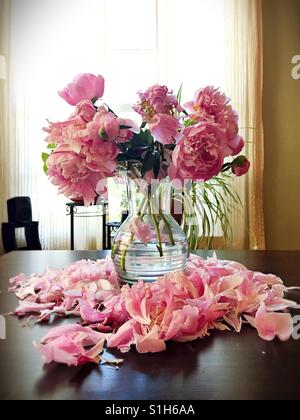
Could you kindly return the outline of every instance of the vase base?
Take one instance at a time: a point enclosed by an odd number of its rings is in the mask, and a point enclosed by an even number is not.
[[[118,275],[120,276],[120,281],[122,285],[128,284],[131,286],[135,284],[139,281],[143,281],[145,283],[152,283],[158,280],[164,276],[171,273],[182,272],[185,268],[184,266],[181,270],[168,271],[163,274],[155,276],[150,276],[144,277],[146,276],[141,276],[134,278],[124,275],[122,276]]]
[[[186,241],[182,241],[181,243],[177,243],[175,247],[168,244],[163,244],[163,254],[161,257],[157,250],[156,244],[149,244],[146,246],[143,244],[135,244],[135,246],[126,251],[126,258],[122,257],[122,252],[114,254],[114,263],[118,274],[122,282],[122,283],[133,284],[141,280],[147,283],[151,283],[164,276],[172,272],[183,271],[186,267],[188,261],[189,255],[188,249]]]

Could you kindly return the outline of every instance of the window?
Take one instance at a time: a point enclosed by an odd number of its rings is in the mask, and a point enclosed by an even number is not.
[[[43,248],[61,249],[68,246],[69,230],[65,215],[65,198],[57,195],[57,189],[50,184],[43,173],[40,156],[44,149],[42,128],[47,118],[54,121],[68,117],[73,110],[59,98],[56,92],[80,72],[102,73],[106,79],[105,100],[118,112],[133,116],[130,105],[136,101],[136,92],[157,82],[165,84],[176,91],[183,82],[183,99],[187,101],[200,86],[211,84],[220,87],[231,95],[228,82],[228,67],[226,62],[228,53],[228,35],[226,27],[226,0],[135,0],[11,0],[10,66],[8,79],[10,84],[10,140],[7,146],[7,162],[9,174],[8,195],[31,195],[35,219],[40,220]],[[95,235],[96,224],[87,234]]]

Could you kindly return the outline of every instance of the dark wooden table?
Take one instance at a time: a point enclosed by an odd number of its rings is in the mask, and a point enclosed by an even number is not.
[[[288,342],[265,342],[258,337],[256,331],[246,326],[240,335],[233,333],[212,333],[211,337],[188,344],[169,343],[166,352],[153,355],[139,355],[134,350],[123,356],[125,360],[124,366],[118,371],[106,367],[90,366],[71,368],[54,364],[44,368],[40,356],[32,345],[33,339],[37,341],[49,331],[50,326],[39,326],[32,328],[22,328],[21,323],[18,319],[12,317],[7,320],[7,339],[0,342],[0,399],[99,399],[103,400],[134,399],[163,400],[194,399],[300,399],[300,342],[292,339]],[[99,252],[32,251],[34,252],[16,252],[0,257],[0,313],[12,311],[16,307],[17,301],[15,297],[7,293],[8,279],[21,272],[28,274],[35,272],[42,272],[47,267],[60,268],[80,258],[96,258],[104,255]],[[238,261],[247,265],[250,269],[275,273],[283,278],[287,285],[300,285],[300,252],[220,252],[219,257]],[[119,351],[109,351],[115,356],[120,357]]]

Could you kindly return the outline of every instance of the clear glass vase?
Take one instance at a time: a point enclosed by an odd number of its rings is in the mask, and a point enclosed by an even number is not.
[[[145,282],[152,282],[170,272],[182,270],[185,268],[189,255],[187,239],[183,231],[171,214],[172,190],[171,184],[167,180],[159,181],[153,181],[150,186],[140,177],[140,170],[138,166],[122,173],[126,181],[129,216],[117,233],[112,248],[112,257],[117,271],[122,281],[131,285],[141,279]]]

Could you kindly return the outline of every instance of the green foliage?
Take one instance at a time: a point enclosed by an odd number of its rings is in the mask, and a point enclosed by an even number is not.
[[[183,86],[183,82],[180,86],[180,87],[177,94],[177,100],[179,104],[181,104],[182,98]]]
[[[155,142],[151,133],[147,128],[146,130],[134,135],[130,142],[124,143],[119,145],[121,152],[117,158],[118,162],[122,164],[126,164],[128,169],[132,163],[140,162],[142,166],[141,169],[141,175],[143,176],[149,171],[153,170],[155,178],[159,173],[160,167],[163,157],[163,153],[161,145],[159,143]]]
[[[43,169],[45,173],[46,174],[48,170],[47,163],[47,161],[50,155],[47,153],[42,153],[41,158],[42,156],[42,160],[44,165],[43,164]]]
[[[216,233],[215,230],[216,226],[220,226],[224,239],[228,244],[232,239],[232,229],[230,221],[231,212],[242,205],[239,195],[234,190],[231,184],[232,174],[221,173],[207,182],[200,184],[193,183],[179,194],[175,195],[176,198],[182,201],[184,210],[183,221],[183,228],[188,238],[189,245],[191,250],[197,249],[201,245],[208,249],[211,249],[213,239]]]

